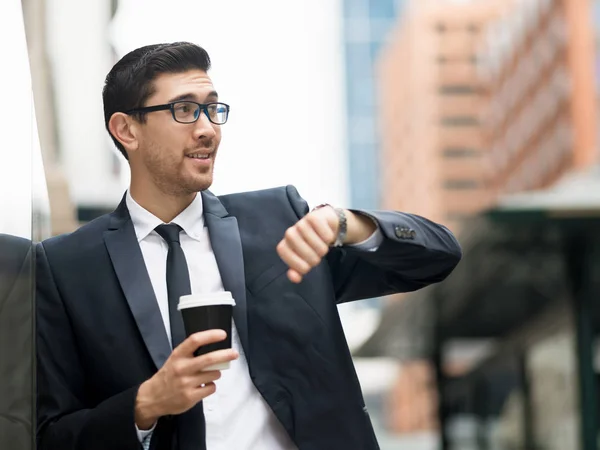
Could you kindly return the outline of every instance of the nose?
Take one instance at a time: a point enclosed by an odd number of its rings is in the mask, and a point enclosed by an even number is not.
[[[202,110],[198,119],[195,123],[194,130],[194,140],[211,139],[216,136],[216,132],[215,127],[217,126],[210,121],[205,113]]]

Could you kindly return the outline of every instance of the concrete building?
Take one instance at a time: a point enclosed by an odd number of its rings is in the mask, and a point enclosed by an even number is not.
[[[381,125],[382,143],[381,159],[383,192],[382,207],[417,213],[442,223],[457,231],[461,222],[490,203],[490,198],[481,169],[485,156],[485,132],[481,119],[486,107],[487,87],[479,75],[477,52],[485,37],[486,24],[500,13],[498,2],[482,2],[471,5],[458,5],[415,2],[397,29],[394,38],[384,51],[379,66],[383,117]]]
[[[401,21],[390,44],[383,52],[379,67],[383,115],[382,124],[382,207],[420,214],[444,224],[459,234],[465,221],[491,206],[504,194],[548,187],[568,172],[589,167],[597,158],[597,107],[594,73],[594,39],[591,23],[591,2],[584,0],[500,0],[454,5],[436,2],[414,2]],[[415,398],[414,387],[430,385],[431,369],[421,361],[405,362],[389,401],[388,425],[401,434],[436,428],[436,413],[434,391],[425,389]],[[461,366],[461,360],[449,361],[455,368]]]
[[[499,195],[549,186],[569,170],[587,167],[596,158],[596,109],[594,79],[594,40],[591,22],[590,2],[583,0],[517,0],[510,2],[481,2],[468,5],[442,6],[426,2],[411,9],[395,37],[382,56],[379,73],[384,116],[382,122],[383,150],[382,154],[383,206],[416,212],[441,222],[458,232],[461,222],[493,203]],[[497,18],[489,27],[484,25]]]
[[[482,170],[486,159],[485,142],[486,133],[481,119],[485,112],[489,87],[480,76],[478,51],[485,38],[488,24],[499,16],[502,10],[500,2],[482,2],[468,5],[433,2],[414,2],[395,31],[394,37],[383,52],[378,69],[383,117],[381,122],[382,146],[381,158],[383,192],[382,207],[416,213],[441,223],[458,233],[462,223],[491,203],[491,197]],[[388,400],[387,425],[398,434],[412,434],[435,430],[437,426],[436,397],[432,389],[433,369],[427,361],[404,361],[398,378]]]
[[[489,156],[485,172],[493,196],[542,188],[552,185],[567,172],[586,168],[597,159],[597,106],[594,68],[595,62],[591,2],[584,0],[545,0],[524,2],[507,14],[491,28],[482,53],[488,59],[481,72],[491,86],[489,107],[485,116]]]

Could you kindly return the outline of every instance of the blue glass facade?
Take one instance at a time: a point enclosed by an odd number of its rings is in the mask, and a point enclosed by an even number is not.
[[[343,0],[343,24],[346,73],[346,92],[348,137],[347,135],[349,162],[350,196],[351,206],[355,208],[378,208],[380,200],[378,174],[379,176],[379,157],[380,139],[378,130],[377,103],[378,99],[375,75],[375,67],[381,46],[385,42],[399,14],[408,0]]]

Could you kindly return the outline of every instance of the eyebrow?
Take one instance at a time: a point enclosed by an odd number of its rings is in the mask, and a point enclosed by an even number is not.
[[[181,95],[180,95],[169,100],[168,101],[167,103],[171,103],[173,102],[190,100],[192,101],[196,101],[197,97],[197,95],[190,93],[186,93]],[[218,99],[218,93],[214,90],[212,91],[206,95],[206,99],[213,97],[217,99]]]

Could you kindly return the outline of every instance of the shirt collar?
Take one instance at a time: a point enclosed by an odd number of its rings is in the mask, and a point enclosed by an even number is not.
[[[202,195],[197,194],[191,204],[170,222],[177,224],[184,230],[187,235],[196,240],[199,240],[204,226]],[[126,203],[135,231],[138,242],[142,241],[159,225],[164,224],[161,220],[138,204],[133,198],[128,190],[126,196]]]

